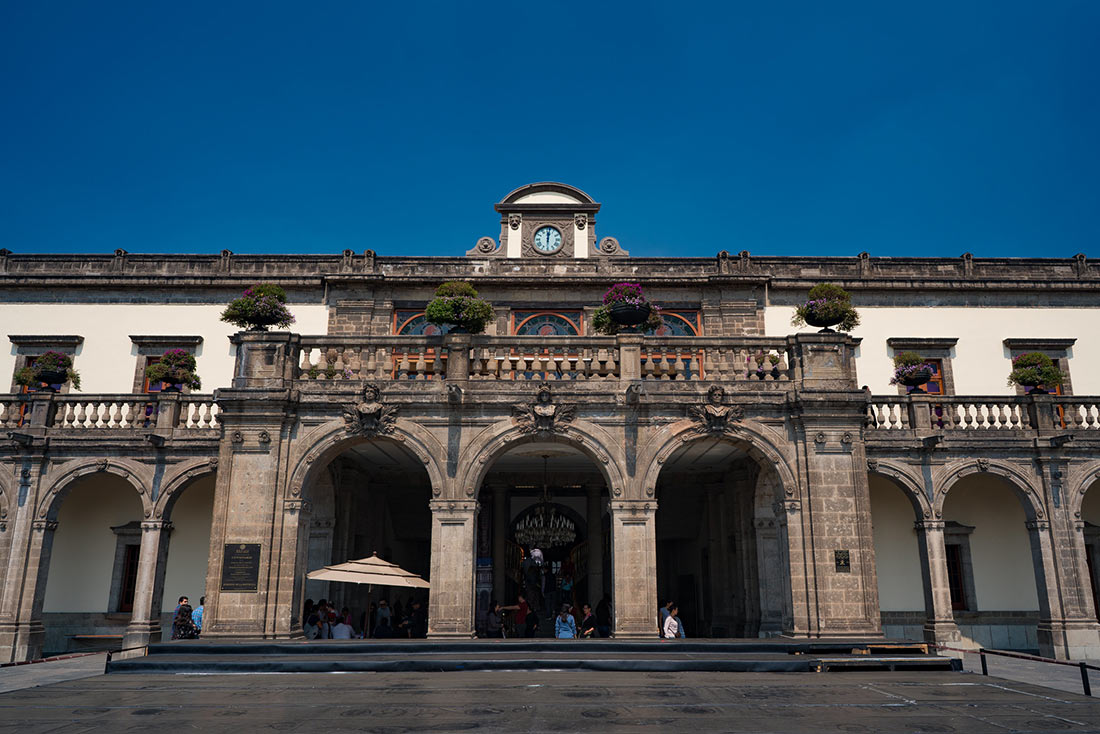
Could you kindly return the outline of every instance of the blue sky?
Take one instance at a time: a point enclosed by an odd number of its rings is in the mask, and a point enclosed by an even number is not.
[[[462,255],[480,236],[500,234],[493,203],[523,182],[558,179],[583,188],[603,204],[596,231],[617,237],[633,255],[712,255],[722,249],[768,254],[1003,256],[1099,256],[1100,203],[1100,2],[802,3],[525,3],[211,2],[177,3],[0,0],[0,246],[19,252],[310,252],[374,249],[382,255]]]

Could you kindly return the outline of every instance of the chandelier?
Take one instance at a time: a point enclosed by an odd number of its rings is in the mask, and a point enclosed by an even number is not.
[[[571,545],[576,539],[575,523],[563,515],[559,514],[552,503],[547,480],[547,465],[548,455],[544,455],[542,492],[535,510],[515,526],[515,538],[518,543],[533,548],[547,549],[561,545]]]

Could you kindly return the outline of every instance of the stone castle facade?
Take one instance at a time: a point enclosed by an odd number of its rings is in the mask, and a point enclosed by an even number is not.
[[[84,377],[84,390],[0,395],[6,446],[0,457],[0,659],[21,660],[69,648],[103,633],[130,647],[161,638],[174,578],[200,578],[206,598],[205,638],[291,638],[301,634],[303,601],[313,594],[365,609],[366,591],[309,582],[308,570],[377,552],[430,579],[429,637],[471,637],[489,598],[511,598],[519,587],[517,528],[552,504],[572,535],[555,551],[560,575],[572,573],[578,600],[611,599],[615,638],[653,638],[658,599],[676,597],[693,634],[723,636],[785,635],[808,638],[906,634],[949,645],[1008,645],[1065,658],[1100,654],[1093,529],[1099,531],[1100,409],[1100,385],[1091,386],[1100,302],[1100,266],[1082,256],[1069,260],[760,257],[722,252],[713,258],[636,258],[594,231],[599,204],[572,186],[534,183],[498,202],[501,234],[480,239],[464,257],[232,255],[38,256],[0,251],[0,309],[15,369],[46,349],[68,351]],[[304,330],[233,333],[215,318],[220,306],[257,281],[282,284]],[[590,316],[608,285],[637,280],[665,311],[665,327],[649,334],[593,335]],[[485,334],[435,334],[422,313],[436,285],[466,279],[495,307]],[[791,329],[790,312],[819,281],[848,288],[866,326],[850,335]],[[170,346],[192,350],[210,393],[151,392],[141,377],[149,359]],[[1003,385],[1011,354],[1044,350],[1072,375],[1061,394],[1017,394]],[[876,374],[902,348],[938,361],[938,394],[903,394]],[[202,490],[210,493],[192,537],[205,541],[182,544],[178,507]],[[132,513],[87,529],[103,506],[122,496]],[[548,225],[561,237],[540,250],[537,233]]]

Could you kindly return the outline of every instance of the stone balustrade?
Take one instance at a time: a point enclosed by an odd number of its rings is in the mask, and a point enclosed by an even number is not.
[[[914,394],[907,396],[874,396],[868,406],[868,428],[878,431],[941,430],[984,431],[1025,431],[1100,430],[1100,398],[1051,395],[985,396],[944,396]]]
[[[464,379],[510,381],[539,380],[580,381],[634,379],[654,381],[688,381],[699,380],[792,382],[796,377],[790,337],[747,337],[737,338],[609,336],[517,336],[461,335],[462,345],[457,347],[454,336],[389,336],[375,337],[301,336],[295,361],[297,379],[310,382],[353,380],[431,380],[462,374]],[[465,369],[448,369],[448,360],[467,360]]]
[[[80,431],[108,432],[134,430],[149,432],[156,430],[192,429],[221,430],[216,418],[219,410],[213,394],[184,394],[172,392],[144,394],[101,394],[37,392],[32,394],[0,396],[0,429],[47,429],[65,432]]]

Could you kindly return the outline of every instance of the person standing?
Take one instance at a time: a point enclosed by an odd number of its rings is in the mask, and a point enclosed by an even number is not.
[[[416,639],[425,638],[427,634],[428,625],[427,620],[427,613],[419,599],[411,602],[412,610],[410,617],[410,636]]]
[[[555,621],[555,637],[559,639],[575,639],[577,635],[577,629],[576,624],[568,604],[563,604],[561,611]]]
[[[172,640],[181,640],[194,639],[198,637],[198,633],[192,620],[192,609],[189,604],[183,603],[178,607],[173,624],[173,629]]]
[[[680,632],[680,626],[678,618],[678,605],[672,604],[668,610],[668,616],[665,618],[662,637],[666,639],[674,639],[678,637]]]
[[[598,626],[597,619],[590,605],[586,603],[583,606],[583,617],[581,621],[579,634],[582,639],[591,639],[597,636],[597,628]]]
[[[486,622],[486,632],[488,638],[503,638],[502,623],[502,608],[500,604],[494,600],[490,605],[490,610],[487,615]]]

